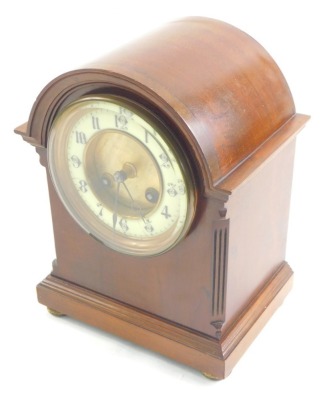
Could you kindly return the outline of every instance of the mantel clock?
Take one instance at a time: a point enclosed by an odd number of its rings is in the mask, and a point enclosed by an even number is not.
[[[188,365],[215,379],[225,378],[290,290],[293,272],[285,260],[285,253],[295,140],[295,136],[308,120],[307,116],[296,113],[292,97],[283,75],[269,54],[247,34],[223,22],[205,18],[192,17],[177,21],[84,67],[61,75],[48,84],[38,97],[32,109],[28,122],[15,131],[35,147],[47,172],[56,254],[51,273],[37,286],[38,300],[50,309],[93,325]]]

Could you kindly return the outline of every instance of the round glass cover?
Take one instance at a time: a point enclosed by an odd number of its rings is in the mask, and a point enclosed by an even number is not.
[[[85,97],[71,104],[59,113],[51,128],[48,141],[48,158],[50,174],[57,192],[68,211],[85,231],[114,250],[133,255],[151,255],[163,253],[180,241],[187,233],[194,214],[194,189],[188,165],[178,146],[172,142],[169,130],[149,113],[140,107],[116,97]]]

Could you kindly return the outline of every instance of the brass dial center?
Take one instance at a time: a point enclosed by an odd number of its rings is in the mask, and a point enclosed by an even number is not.
[[[158,167],[155,160],[143,144],[128,134],[114,130],[105,130],[96,135],[86,144],[85,156],[86,174],[89,179],[89,184],[93,189],[97,197],[101,199],[105,207],[112,210],[117,206],[117,212],[129,218],[142,218],[142,215],[146,216],[155,208],[158,203],[159,195],[162,190],[162,183]]]

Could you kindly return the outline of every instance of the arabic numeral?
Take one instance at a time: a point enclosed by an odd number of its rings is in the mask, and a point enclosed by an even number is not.
[[[186,189],[185,185],[183,181],[179,180],[178,183],[178,192],[180,195],[184,195],[186,193]]]
[[[115,117],[115,126],[120,129],[127,129],[127,125],[128,121],[124,114],[116,114]]]
[[[168,157],[165,153],[163,153],[159,155],[160,160],[161,158],[162,163],[161,165],[166,168],[170,168],[170,161]]]
[[[88,190],[87,186],[88,188],[88,186],[87,182],[84,180],[80,180],[79,183],[80,184],[79,189],[81,192],[86,193]]]
[[[151,221],[146,221],[145,224],[145,228],[144,226],[145,230],[149,233],[151,233],[155,230],[154,229],[151,223],[149,222]]]
[[[168,183],[168,187],[167,192],[171,197],[173,197],[177,196],[178,193],[176,189],[176,184],[170,183]]]
[[[126,219],[124,219],[122,218],[119,222],[119,224],[122,229],[125,234],[129,229]]]
[[[167,219],[171,217],[171,214],[169,214],[168,207],[168,206],[164,206],[166,207],[163,207],[161,214],[162,215]]]
[[[131,118],[133,116],[133,112],[124,107],[120,106],[119,109],[120,113],[125,115],[127,118]]]
[[[99,213],[97,214],[101,217],[103,217],[103,212],[104,208],[102,204],[103,203],[98,203],[97,206],[99,209]]]
[[[74,168],[79,168],[81,164],[81,162],[79,158],[75,155],[72,155],[70,159]]]
[[[151,138],[153,138],[157,136],[156,130],[155,132],[153,129],[150,131],[145,128],[143,128],[144,130],[144,142],[147,144],[151,142]]]

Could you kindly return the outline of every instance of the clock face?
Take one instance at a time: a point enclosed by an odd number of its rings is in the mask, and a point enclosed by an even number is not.
[[[86,97],[73,103],[58,114],[51,128],[48,144],[48,157],[50,173],[55,187],[66,208],[85,231],[112,249],[134,255],[151,255],[165,252],[181,240],[188,231],[194,214],[194,189],[187,162],[179,148],[172,140],[169,130],[148,112],[133,104],[115,97],[96,98]]]

